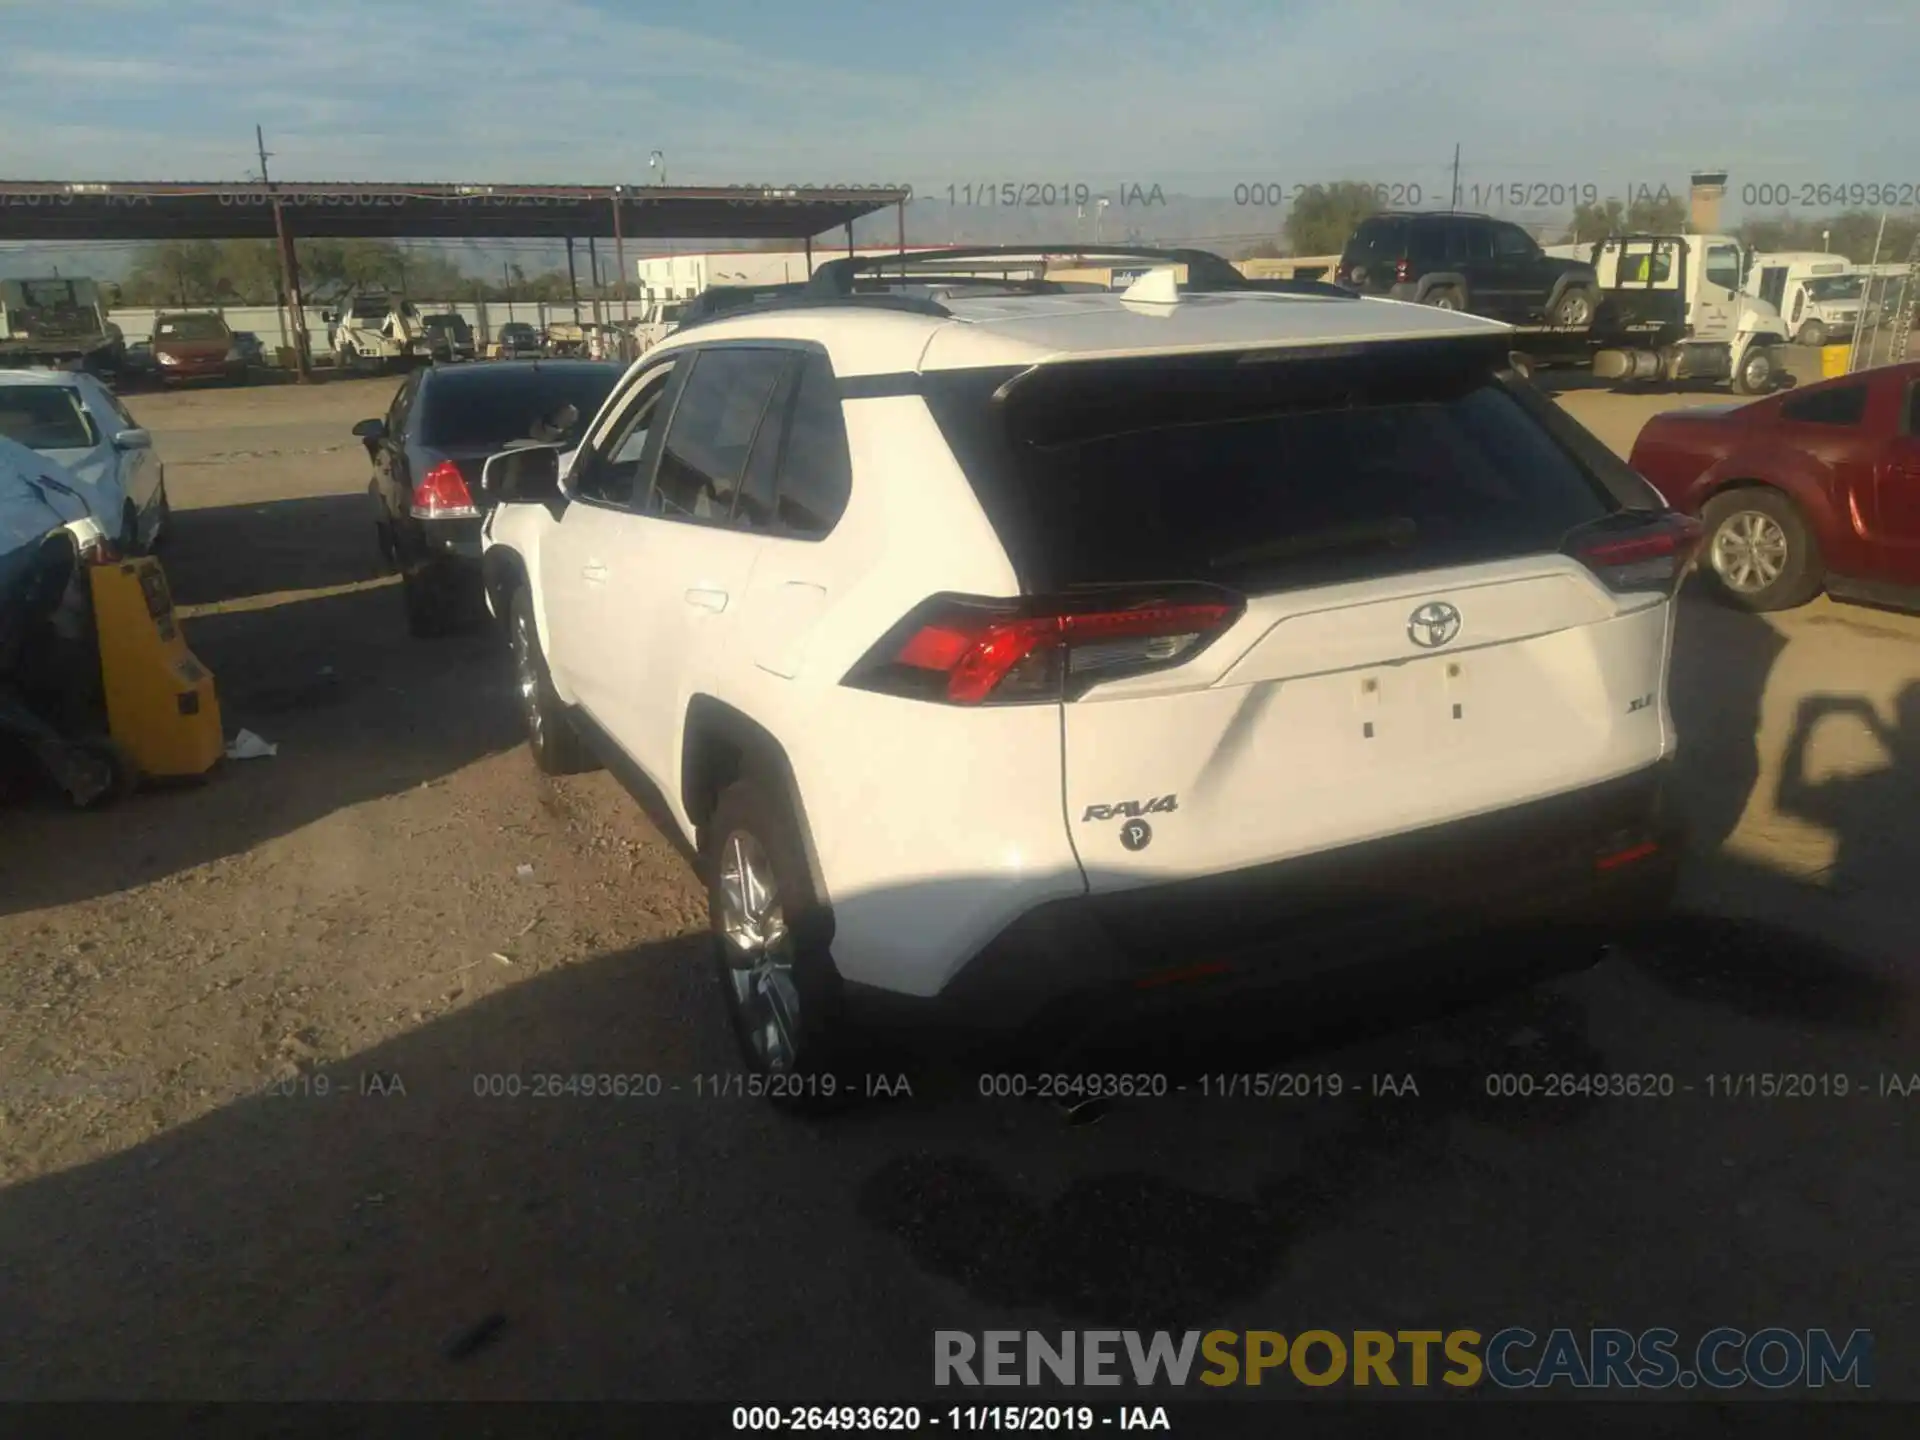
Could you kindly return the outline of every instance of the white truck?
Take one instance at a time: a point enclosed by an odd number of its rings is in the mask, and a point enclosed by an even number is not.
[[[1827,344],[1832,337],[1851,337],[1859,324],[1865,272],[1844,256],[1820,252],[1769,252],[1753,255],[1747,275],[1744,291],[1771,304],[1781,315],[1797,343],[1815,347]]]
[[[1762,394],[1776,386],[1782,369],[1777,348],[1789,342],[1789,331],[1777,308],[1744,288],[1753,255],[1734,237],[1714,234],[1670,235],[1637,234],[1548,248],[1549,255],[1588,261],[1596,271],[1601,294],[1592,325],[1582,338],[1585,357],[1598,377],[1623,381],[1728,380],[1737,394]],[[1545,346],[1564,348],[1564,342],[1550,335],[1539,338]]]
[[[433,358],[434,341],[414,303],[381,291],[367,291],[350,296],[338,309],[323,312],[337,366],[344,370],[376,369],[382,371]]]

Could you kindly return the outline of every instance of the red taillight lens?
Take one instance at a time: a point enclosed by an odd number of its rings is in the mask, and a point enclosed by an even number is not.
[[[1094,683],[1185,662],[1233,624],[1244,608],[1238,598],[1211,592],[1202,598],[1162,596],[1121,603],[1042,601],[1008,602],[962,597],[935,597],[889,633],[847,677],[847,683],[860,688],[960,705],[1017,703],[1069,699]]]
[[[442,461],[430,469],[414,488],[412,503],[413,514],[419,518],[447,518],[478,515],[467,483],[457,465],[451,461]]]
[[[1409,260],[1401,259],[1395,263],[1395,276],[1396,282],[1407,282],[1411,277],[1411,268]]]
[[[1678,587],[1694,557],[1703,534],[1699,521],[1671,511],[1653,517],[1611,521],[1606,528],[1593,528],[1578,535],[1569,547],[1571,553],[1594,571],[1609,588],[1620,593],[1655,591],[1672,592]]]

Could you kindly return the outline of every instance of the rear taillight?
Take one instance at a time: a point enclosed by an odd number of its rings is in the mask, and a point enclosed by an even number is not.
[[[1568,547],[1570,553],[1593,570],[1608,588],[1618,593],[1673,592],[1678,588],[1693,560],[1703,534],[1700,522],[1675,511],[1648,515],[1620,515],[1577,534]]]
[[[1404,258],[1395,262],[1395,278],[1397,283],[1403,283],[1411,280],[1411,266],[1409,261]]]
[[[849,686],[954,705],[1032,703],[1074,698],[1092,684],[1185,663],[1233,625],[1244,609],[1239,597],[1210,589],[1143,596],[1006,601],[942,595],[925,602],[889,632],[845,678]]]
[[[469,517],[478,514],[464,476],[453,461],[442,461],[430,469],[414,488],[411,507],[414,517],[428,519]]]

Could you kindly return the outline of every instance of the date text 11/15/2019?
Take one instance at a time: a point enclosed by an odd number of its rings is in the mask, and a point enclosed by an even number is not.
[[[1103,204],[1129,209],[1167,205],[1167,198],[1159,183],[1129,181],[1109,188],[1097,188],[1085,182],[978,181],[947,185],[946,192],[948,205],[963,208],[1044,208],[1097,206]]]

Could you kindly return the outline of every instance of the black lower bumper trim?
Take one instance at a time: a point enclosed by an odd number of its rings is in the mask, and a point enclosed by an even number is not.
[[[1487,967],[1556,968],[1587,963],[1607,944],[1658,917],[1672,900],[1682,839],[1669,796],[1668,764],[1621,779],[1495,813],[1297,859],[1201,879],[1049,902],[1020,917],[977,955],[936,998],[914,999],[855,984],[846,988],[854,1016],[882,1027],[920,1024],[1004,1032],[1030,1025],[1053,1011],[1149,1005],[1248,987],[1310,988],[1441,949],[1484,955]]]

